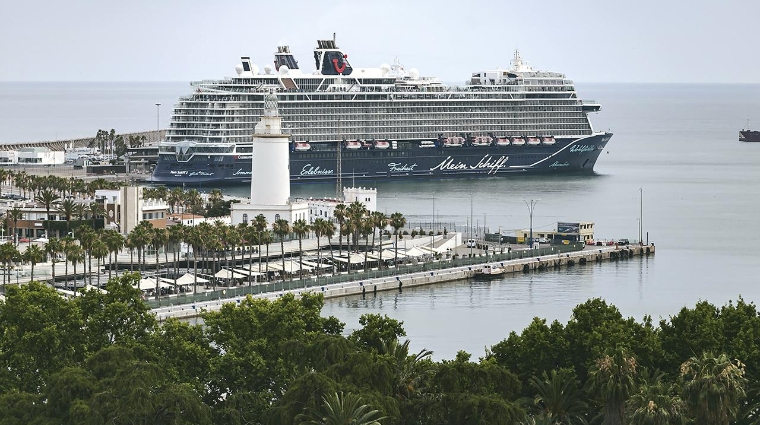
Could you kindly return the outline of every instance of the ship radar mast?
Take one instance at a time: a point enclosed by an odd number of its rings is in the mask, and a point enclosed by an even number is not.
[[[513,58],[512,63],[512,71],[523,72],[529,72],[533,71],[531,67],[525,62],[523,62],[518,49],[515,49]]]

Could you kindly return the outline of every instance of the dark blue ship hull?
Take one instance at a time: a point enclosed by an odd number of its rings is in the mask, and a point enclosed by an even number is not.
[[[601,133],[581,138],[557,138],[553,145],[493,146],[465,146],[448,148],[440,146],[422,148],[415,142],[399,142],[399,149],[375,149],[341,150],[341,162],[342,178],[365,180],[452,178],[461,177],[480,177],[535,173],[552,174],[592,172],[597,159],[611,137],[612,133]],[[218,183],[250,182],[251,176],[251,155],[219,156],[196,155],[187,162],[180,162],[161,156],[151,178],[151,182],[170,185],[204,185]],[[324,182],[336,182],[337,152],[334,145],[312,143],[312,149],[304,152],[290,151],[291,183]]]

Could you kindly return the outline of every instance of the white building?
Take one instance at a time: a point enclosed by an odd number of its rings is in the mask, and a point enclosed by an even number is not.
[[[311,198],[307,200],[309,207],[309,224],[313,223],[317,218],[321,218],[325,220],[334,221],[334,215],[335,207],[342,203],[350,203],[356,201],[362,202],[369,212],[376,211],[377,197],[377,190],[372,188],[367,188],[345,187],[343,191],[344,200],[340,200],[333,198],[325,198],[317,199]]]
[[[231,216],[233,224],[247,223],[260,214],[264,215],[269,223],[273,223],[278,219],[284,219],[291,223],[300,220],[308,220],[309,209],[307,202],[300,200],[290,200],[289,152],[289,135],[282,133],[282,119],[279,115],[276,95],[270,94],[266,96],[264,114],[257,125],[252,139],[253,145],[251,187],[251,194],[249,202],[233,204]]]
[[[14,150],[10,150],[6,151],[0,151],[0,164],[5,165],[10,165],[18,163],[18,152]]]
[[[169,206],[164,200],[143,199],[143,187],[123,187],[117,190],[97,190],[95,194],[96,198],[104,200],[106,212],[105,223],[107,227],[117,228],[125,236],[143,220],[150,221],[154,227],[162,228],[166,227],[169,210]]]
[[[30,147],[26,148],[22,148],[18,150],[18,164],[25,165],[52,165],[63,164],[65,160],[63,151],[53,151],[48,148],[42,147]]]

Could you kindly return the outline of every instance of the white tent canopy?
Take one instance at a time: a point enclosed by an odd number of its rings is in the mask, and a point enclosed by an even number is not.
[[[156,289],[156,278],[142,278],[139,283],[139,289],[143,291],[147,290]],[[159,279],[159,287],[164,288],[168,288],[174,286],[163,281],[162,283]]]
[[[263,275],[265,273],[259,273],[256,271],[251,271],[243,269],[233,269],[234,272],[239,274],[243,274],[246,277],[250,276],[249,275],[254,277],[259,275]]]
[[[247,279],[249,275],[235,272],[231,270],[225,269],[221,269],[213,276],[217,278],[228,279]]]
[[[428,252],[426,252],[416,247],[415,247],[408,249],[405,253],[407,256],[412,257],[420,257],[431,254]]]
[[[177,285],[191,285],[195,283],[195,279],[194,275],[190,273],[187,273],[177,279]],[[201,284],[210,282],[208,280],[201,277],[197,277],[197,283]]]

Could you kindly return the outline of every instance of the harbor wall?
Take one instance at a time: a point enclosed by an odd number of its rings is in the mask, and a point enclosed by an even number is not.
[[[493,262],[463,266],[398,275],[351,281],[322,286],[264,293],[253,295],[253,297],[274,300],[287,293],[299,294],[321,292],[325,298],[336,298],[350,296],[370,296],[381,291],[402,291],[407,288],[443,283],[472,278],[483,265],[490,264],[503,268],[507,274],[537,272],[566,267],[578,267],[590,264],[624,260],[635,257],[646,257],[655,254],[655,245],[633,245],[622,247],[592,247],[579,251]],[[212,299],[202,302],[154,308],[153,311],[159,321],[171,318],[188,318],[197,317],[204,311],[215,311],[220,309],[222,305],[230,302],[239,303],[244,296],[234,298]]]

